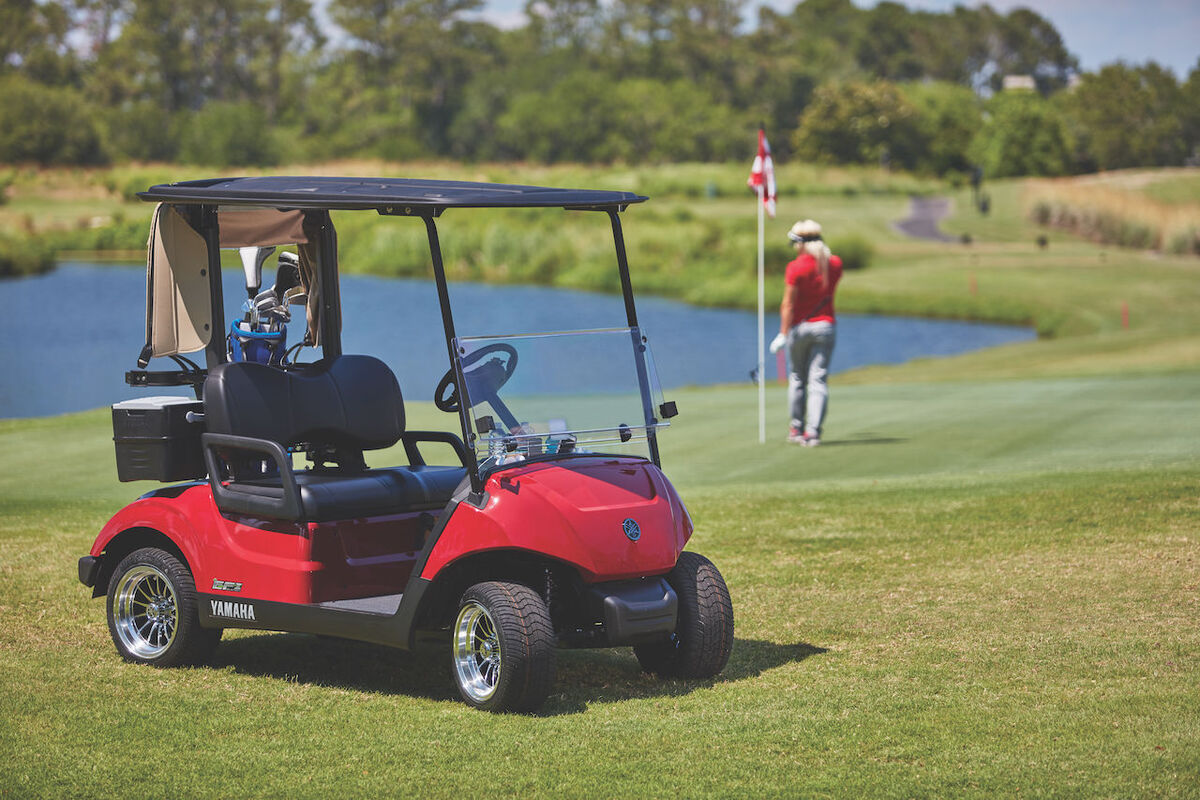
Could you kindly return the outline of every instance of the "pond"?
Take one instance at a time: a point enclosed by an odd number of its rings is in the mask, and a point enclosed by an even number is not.
[[[145,338],[144,267],[70,262],[45,275],[0,281],[0,418],[42,416],[94,408],[146,393],[185,394],[189,390],[136,390],[124,385],[124,371],[134,368]],[[432,282],[345,274],[341,286],[344,315],[343,352],[373,354],[390,363],[408,399],[428,400],[447,363],[436,292]],[[639,321],[649,337],[664,388],[743,382],[749,385],[756,362],[756,315],[752,312],[694,307],[677,301],[645,296],[638,298]],[[617,327],[624,325],[623,300],[617,296],[539,287],[451,284],[450,292],[460,336]],[[838,341],[832,364],[834,373],[869,364],[899,363],[919,357],[950,355],[1034,338],[1034,331],[1020,327],[839,313]],[[241,270],[224,271],[227,320],[237,318],[244,294]],[[773,335],[778,311],[767,314],[768,340]],[[768,356],[768,377],[777,377],[776,358]]]

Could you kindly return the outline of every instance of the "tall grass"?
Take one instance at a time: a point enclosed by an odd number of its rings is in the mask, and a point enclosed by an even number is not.
[[[592,212],[547,213],[544,209],[526,212],[480,210],[469,213],[449,211],[438,222],[446,273],[453,280],[546,285],[614,293],[621,289],[608,217]],[[639,290],[707,305],[742,306],[753,302],[753,284],[744,279],[748,269],[752,271],[755,248],[755,230],[740,219],[706,220],[647,207],[637,210],[637,224],[626,227],[625,235],[631,261],[637,268]],[[334,214],[340,245],[339,261],[344,271],[403,277],[431,277],[431,266],[424,225],[418,220],[402,221],[351,212]],[[786,242],[772,242],[767,263],[780,270],[790,255]]]
[[[753,197],[746,185],[748,163],[663,165],[653,167],[503,164],[406,163],[363,160],[285,166],[272,169],[275,173],[356,176],[381,175],[622,190],[654,197],[657,203],[637,209],[637,223],[625,231],[632,261],[637,264],[643,290],[712,306],[753,306],[753,289],[743,278],[754,254]],[[157,164],[134,164],[104,170],[14,170],[9,176],[14,201],[0,212],[0,230],[10,230],[14,243],[33,242],[28,248],[53,254],[70,251],[138,251],[144,248],[151,207],[135,196],[153,184],[214,176],[202,168]],[[463,212],[448,211],[439,222],[448,274],[458,280],[550,285],[597,291],[619,291],[609,224],[603,215],[574,212],[556,215],[543,212],[473,212],[469,224],[456,225]],[[417,220],[408,226],[360,213],[335,215],[342,245],[341,260],[346,271],[405,277],[429,277],[430,266],[424,228]],[[938,181],[869,167],[836,167],[798,164],[778,168],[781,204],[800,197],[807,207],[854,198],[896,198],[939,191],[944,186]],[[768,264],[779,269],[792,257],[786,242],[779,238],[768,245]],[[851,235],[846,256],[857,265],[865,265],[872,253]],[[742,200],[736,215],[707,212],[711,206]],[[250,169],[243,174],[262,174],[266,170]]]
[[[0,234],[0,277],[8,277],[41,273],[50,270],[54,265],[54,251],[43,242]]]
[[[1179,255],[1200,255],[1200,204],[1163,202],[1119,183],[1103,182],[1090,178],[1068,178],[1030,182],[1026,203],[1031,218],[1039,224],[1065,230],[1098,242],[1132,248],[1153,250]]]

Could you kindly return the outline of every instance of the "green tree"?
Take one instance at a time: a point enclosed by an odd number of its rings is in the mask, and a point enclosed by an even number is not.
[[[970,146],[982,124],[981,103],[977,95],[966,87],[946,82],[921,82],[902,85],[902,92],[917,110],[920,148],[914,165],[919,169],[941,175],[951,172],[965,172],[971,169]]]
[[[77,77],[77,64],[66,42],[71,29],[71,20],[68,5],[50,0],[5,0],[0,6],[0,73],[17,71],[34,80],[51,85],[73,84]]]
[[[728,107],[716,102],[703,88],[682,80],[668,84],[643,78],[598,83],[582,72],[568,76],[545,92],[526,92],[516,96],[508,110],[499,118],[495,136],[498,155],[509,158],[530,158],[545,162],[574,161],[627,162],[631,163],[694,160],[723,160],[738,156],[744,151],[750,125]]]
[[[1072,162],[1072,144],[1062,116],[1052,104],[1035,92],[1009,91],[994,95],[985,105],[984,122],[972,144],[971,153],[973,160],[981,166],[987,176],[995,178],[1027,175],[1050,176],[1066,174]]]
[[[448,149],[447,133],[473,73],[488,70],[495,47],[495,29],[483,23],[466,20],[463,15],[480,7],[482,0],[333,0],[330,6],[331,17],[351,36],[350,49],[346,53],[363,87],[377,90],[370,96],[388,101],[388,105],[370,109],[373,114],[413,113],[420,121],[426,144],[434,153]]]
[[[1181,116],[1184,127],[1187,155],[1191,163],[1195,163],[1200,157],[1200,59],[1191,71],[1185,83],[1180,87],[1181,101]]]
[[[278,149],[270,128],[264,125],[259,108],[248,103],[211,102],[198,111],[181,115],[179,120],[182,127],[180,157],[187,163],[215,166],[251,166],[270,165],[278,162]]]
[[[766,6],[760,7],[758,27],[747,34],[745,53],[739,68],[743,87],[738,98],[752,119],[765,123],[777,157],[784,160],[792,154],[791,136],[801,112],[808,105],[817,86],[830,81],[849,80],[860,73],[852,53],[834,37],[823,31],[841,31],[843,19],[846,24],[861,12],[847,0],[807,0],[794,8],[792,15],[782,15]],[[826,28],[813,29],[818,18]],[[820,11],[812,7],[824,5]]]
[[[108,161],[95,126],[92,111],[79,91],[68,87],[56,87],[39,84],[19,74],[0,77],[0,161],[9,163],[32,162],[43,164],[99,164]]]
[[[496,148],[503,158],[529,158],[548,163],[563,161],[591,161],[608,162],[622,158],[626,149],[612,121],[618,113],[619,101],[614,83],[593,80],[587,73],[575,73],[567,76],[545,92],[527,91],[515,96],[507,109],[497,121]]]
[[[615,118],[609,122],[612,132],[618,132],[622,141],[620,159],[632,163],[682,161],[721,161],[744,156],[754,122],[740,117],[733,109],[716,101],[706,90],[689,81],[679,80],[669,84],[645,78],[622,81],[614,87],[618,99]]]
[[[866,12],[855,50],[856,57],[860,65],[871,74],[884,79],[898,81],[912,80],[923,76],[926,71],[919,54],[913,45],[919,18],[901,4],[885,0]]]
[[[795,154],[802,159],[833,163],[887,163],[911,168],[917,164],[922,148],[919,118],[917,111],[895,84],[883,81],[869,83],[853,82],[841,85],[826,85],[817,89],[810,104],[801,116],[793,141]]]
[[[174,115],[152,100],[135,100],[100,109],[96,113],[95,120],[100,130],[105,149],[114,160],[163,161],[173,161],[179,156],[179,140],[177,134]]]
[[[566,49],[576,57],[599,47],[604,23],[601,6],[599,0],[527,0],[523,9],[529,21],[529,32],[542,54]]]
[[[1102,170],[1139,166],[1160,166],[1181,164],[1188,153],[1185,126],[1187,110],[1183,93],[1172,73],[1153,62],[1140,66],[1130,66],[1120,63],[1108,65],[1097,72],[1084,74],[1064,103],[1078,130],[1083,148]]]
[[[1053,24],[1028,8],[1017,7],[1005,17],[994,19],[992,34],[989,38],[991,60],[994,68],[990,83],[992,89],[999,89],[1004,75],[1024,74],[1033,76],[1040,92],[1044,95],[1066,86],[1069,77],[1077,68],[1077,60],[1067,51],[1061,36]]]
[[[305,55],[320,47],[322,39],[313,16],[311,0],[194,0],[184,5],[173,0],[86,0],[83,32],[93,59],[87,83],[88,92],[110,106],[152,100],[170,112],[198,109],[208,101],[251,102],[262,108],[267,119],[274,119],[282,106],[300,101],[285,78],[288,71],[307,66]]]

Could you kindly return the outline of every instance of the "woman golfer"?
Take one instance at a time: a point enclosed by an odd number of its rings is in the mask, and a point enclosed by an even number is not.
[[[842,274],[842,261],[823,243],[820,225],[812,220],[802,220],[793,225],[787,236],[797,250],[797,258],[787,265],[781,312],[780,332],[770,344],[772,355],[787,344],[789,367],[788,396],[790,420],[788,441],[808,446],[818,446],[826,410],[828,393],[826,381],[835,340],[834,292]]]

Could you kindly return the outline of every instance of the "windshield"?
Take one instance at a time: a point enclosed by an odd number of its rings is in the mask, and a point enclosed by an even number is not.
[[[637,327],[544,334],[456,338],[454,351],[465,382],[465,402],[471,441],[483,468],[543,456],[601,452],[646,456],[650,453],[648,439],[656,428],[668,425],[662,412],[662,393],[646,337]]]

